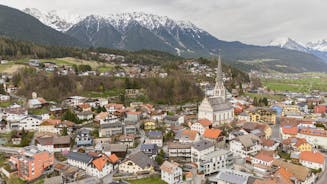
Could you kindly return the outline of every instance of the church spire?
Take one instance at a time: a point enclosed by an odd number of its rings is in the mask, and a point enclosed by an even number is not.
[[[219,97],[223,97],[221,98],[225,99],[225,88],[223,82],[223,75],[222,70],[221,57],[219,53],[218,59],[218,63],[216,77],[214,92],[214,96]]]

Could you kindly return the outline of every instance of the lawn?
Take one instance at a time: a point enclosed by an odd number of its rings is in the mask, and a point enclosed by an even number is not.
[[[14,73],[20,69],[25,67],[25,65],[19,64],[15,64],[14,62],[10,62],[6,64],[0,64],[0,73]]]
[[[124,90],[118,89],[110,89],[112,90],[107,90],[103,92],[99,92],[93,91],[85,92],[85,94],[82,94],[88,97],[94,98],[105,97],[119,96],[123,91]]]
[[[266,97],[268,99],[272,99],[277,101],[281,101],[286,98],[284,97],[286,96],[278,95],[273,95],[265,94],[249,93],[245,93],[245,96],[248,96],[252,98],[256,97],[257,98],[262,98]]]
[[[131,184],[146,184],[148,183],[151,184],[149,183],[154,184],[166,184],[166,182],[165,182],[158,177],[149,177],[151,178],[146,178],[133,180],[129,180],[127,181]]]
[[[262,79],[262,84],[272,90],[278,91],[282,91],[303,92],[309,92],[313,90],[327,91],[327,75],[325,74],[318,73],[316,74],[303,74],[302,78],[298,79]]]

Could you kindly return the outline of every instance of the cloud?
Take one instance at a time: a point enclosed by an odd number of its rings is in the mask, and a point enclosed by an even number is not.
[[[253,44],[265,44],[277,37],[291,37],[305,43],[314,40],[327,38],[326,32],[327,26],[325,23],[326,16],[324,12],[327,7],[327,1],[321,0],[256,0],[202,0],[198,1],[188,0],[57,0],[53,1],[43,0],[0,0],[0,4],[3,4],[21,9],[28,7],[34,7],[43,10],[56,10],[63,12],[83,15],[96,14],[105,14],[126,12],[141,11],[161,15],[165,15],[174,19],[183,20],[188,20],[211,33],[220,39],[232,41],[236,40]]]

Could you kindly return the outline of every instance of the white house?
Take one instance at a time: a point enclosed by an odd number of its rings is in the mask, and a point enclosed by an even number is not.
[[[262,149],[261,140],[256,135],[250,134],[247,134],[236,137],[234,140],[233,139],[230,143],[230,149],[233,153],[235,156],[239,156],[242,158],[244,158],[250,155],[254,155],[259,151]]]
[[[50,136],[46,136],[42,137],[38,137],[36,140],[36,143],[39,150],[51,152],[51,153],[56,152],[68,152],[70,149],[70,141],[71,141],[69,136],[62,136],[58,137]]]
[[[38,128],[42,120],[41,119],[41,118],[29,116],[27,116],[22,119],[16,122],[12,122],[11,125],[12,128],[16,128],[22,130],[20,129],[31,130],[38,130]]]
[[[309,168],[314,169],[320,169],[324,170],[325,166],[325,158],[323,154],[319,152],[313,151],[315,152],[309,151],[304,151],[300,153],[300,155],[299,160],[302,165]]]
[[[191,125],[191,130],[194,130],[200,133],[200,135],[203,135],[205,130],[206,129],[211,127],[212,125],[212,123],[207,119],[199,119],[201,120],[197,120],[199,121]]]
[[[160,166],[161,172],[161,179],[169,184],[179,184],[183,181],[182,177],[183,175],[182,168],[179,167],[179,164],[175,163],[177,162],[172,162],[164,161],[164,163]]]
[[[200,165],[201,160],[203,157],[203,156],[208,154],[209,153],[214,152],[215,148],[213,143],[210,141],[205,140],[201,140],[201,141],[196,142],[192,144],[191,149],[191,161],[197,163],[197,165]]]
[[[216,173],[220,170],[223,169],[231,168],[233,165],[233,153],[228,150],[219,149],[204,155],[200,158],[200,161],[198,167],[199,171],[204,171],[202,172],[206,175]]]

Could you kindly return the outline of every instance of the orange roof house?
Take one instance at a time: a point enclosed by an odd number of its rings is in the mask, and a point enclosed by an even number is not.
[[[206,119],[201,119],[197,121],[199,122],[199,123],[205,127],[208,127],[212,125],[212,122],[210,120]]]
[[[298,128],[296,127],[284,127],[283,126],[282,131],[284,134],[296,135],[298,132]]]
[[[304,151],[300,153],[300,157],[299,159],[301,160],[315,163],[324,164],[325,160],[324,155],[319,152],[305,151]]]
[[[197,137],[197,131],[193,130],[190,130],[186,129],[188,130],[183,130],[182,132],[182,136],[185,140],[186,138],[191,141],[195,141],[195,140]]]
[[[223,132],[219,129],[209,129],[207,128],[204,133],[203,135],[205,138],[212,139],[217,139],[221,134]]]
[[[100,171],[102,171],[102,170],[105,166],[109,160],[108,160],[107,156],[103,155],[101,155],[101,157],[94,159],[92,162],[96,168]]]
[[[111,154],[108,158],[109,162],[111,162],[113,164],[117,163],[119,160],[119,159],[115,154]]]

